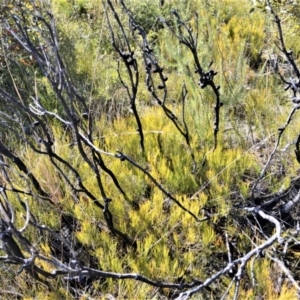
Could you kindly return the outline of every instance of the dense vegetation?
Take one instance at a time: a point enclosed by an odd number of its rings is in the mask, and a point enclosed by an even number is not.
[[[0,7],[1,36],[0,69],[0,225],[1,298],[9,299],[184,299],[297,299],[300,291],[299,242],[299,187],[300,137],[297,119],[300,100],[299,41],[300,6],[297,1],[202,0],[144,1],[55,0],[25,1],[5,0]]]

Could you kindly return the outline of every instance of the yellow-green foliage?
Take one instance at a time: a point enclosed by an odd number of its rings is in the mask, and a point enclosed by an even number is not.
[[[145,137],[145,153],[141,152],[136,122],[132,114],[120,115],[112,121],[105,117],[95,120],[94,144],[99,148],[110,153],[123,152],[143,167],[169,192],[185,207],[200,218],[204,217],[203,208],[211,210],[212,217],[209,221],[200,223],[160,191],[147,176],[128,162],[109,156],[103,156],[104,163],[116,176],[127,197],[120,193],[109,175],[101,171],[101,178],[106,195],[113,200],[109,205],[115,227],[134,239],[138,249],[120,250],[119,240],[111,234],[105,223],[102,210],[95,205],[92,200],[80,195],[78,202],[74,201],[71,188],[63,181],[47,156],[35,153],[28,147],[19,154],[30,170],[39,180],[43,189],[52,195],[52,201],[80,220],[80,228],[76,234],[77,239],[84,245],[88,245],[92,254],[99,260],[99,269],[114,272],[134,272],[142,274],[149,278],[173,282],[182,275],[188,281],[193,279],[204,280],[219,269],[213,265],[214,255],[227,253],[225,242],[215,225],[225,218],[228,233],[239,236],[238,249],[242,254],[252,248],[251,242],[226,219],[232,207],[234,195],[243,200],[250,195],[249,187],[254,177],[258,176],[263,160],[271,151],[277,137],[277,128],[283,125],[291,108],[284,100],[287,95],[283,93],[277,81],[263,68],[262,51],[269,48],[274,39],[272,23],[259,10],[249,16],[251,6],[248,1],[214,1],[195,0],[191,1],[169,1],[168,5],[179,8],[194,30],[197,26],[191,12],[199,13],[199,56],[205,69],[213,59],[213,68],[220,73],[215,77],[221,86],[221,97],[224,105],[221,109],[221,121],[218,147],[213,151],[214,96],[210,89],[200,90],[193,72],[193,56],[166,30],[158,30],[155,34],[155,54],[164,66],[169,79],[166,83],[169,90],[167,105],[180,118],[183,109],[179,95],[184,81],[188,89],[185,119],[190,131],[191,143],[190,148],[160,107],[153,103],[145,85],[141,80],[137,103]],[[116,95],[117,101],[122,101],[128,96],[118,81],[116,59],[109,41],[109,32],[106,25],[102,1],[74,1],[58,0],[53,2],[53,9],[59,30],[61,49],[66,64],[83,93],[99,104],[102,100]],[[93,171],[81,156],[71,137],[58,124],[53,124],[55,143],[53,148],[57,154],[70,163],[79,173],[86,188],[103,204],[103,200]],[[267,259],[257,259],[253,265],[253,271],[247,266],[246,274],[253,272],[258,285],[254,290],[241,287],[241,299],[255,299],[256,294],[265,299],[295,299],[295,290],[285,283],[280,294],[275,294],[272,278],[274,267]],[[155,289],[132,280],[124,281],[107,280],[104,284],[98,282],[94,285],[105,293],[115,293],[119,299],[147,299],[154,295]],[[49,205],[29,200],[30,209],[42,224],[55,228],[60,214]],[[294,175],[298,171],[290,148],[279,156],[288,174]],[[282,147],[295,138],[298,131],[296,122],[292,122],[282,139]],[[272,178],[267,176],[274,189],[288,186],[290,178]],[[142,20],[145,16],[138,9],[138,1],[126,1]],[[50,250],[44,241],[36,241],[43,253],[49,254]],[[22,210],[18,201],[12,194],[10,198],[18,214]],[[38,83],[50,91],[50,87],[42,77]],[[15,185],[25,188],[16,175]],[[151,16],[144,22],[151,28]],[[197,168],[193,173],[193,152]],[[53,299],[59,295],[49,294],[43,296]],[[68,173],[69,179],[76,183],[74,175]],[[33,231],[27,234],[32,238],[37,233]],[[16,225],[23,225],[19,216]],[[253,178],[246,178],[250,170]],[[40,264],[48,271],[49,265]],[[231,289],[229,295],[233,296],[235,289]],[[41,294],[36,294],[36,299],[42,298]],[[90,150],[84,148],[90,158]],[[57,163],[65,171],[63,164]],[[158,6],[152,9],[159,12]]]

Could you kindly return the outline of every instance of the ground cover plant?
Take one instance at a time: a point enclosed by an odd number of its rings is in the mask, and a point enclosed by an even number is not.
[[[297,299],[299,295],[299,188],[300,138],[298,121],[300,76],[298,51],[300,7],[296,1],[242,1],[226,0],[126,1],[97,0],[15,1],[6,0],[1,4],[0,103],[0,227],[1,297],[8,299],[285,299]]]

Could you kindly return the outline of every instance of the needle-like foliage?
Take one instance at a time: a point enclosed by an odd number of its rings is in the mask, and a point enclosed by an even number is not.
[[[1,284],[1,298],[84,299],[295,299],[299,296],[299,224],[300,182],[299,178],[300,144],[299,125],[296,121],[300,104],[300,80],[298,44],[299,5],[268,0],[252,1],[217,0],[165,1],[59,0],[55,1],[39,0],[13,1],[7,0],[1,4],[0,15],[0,251]]]

